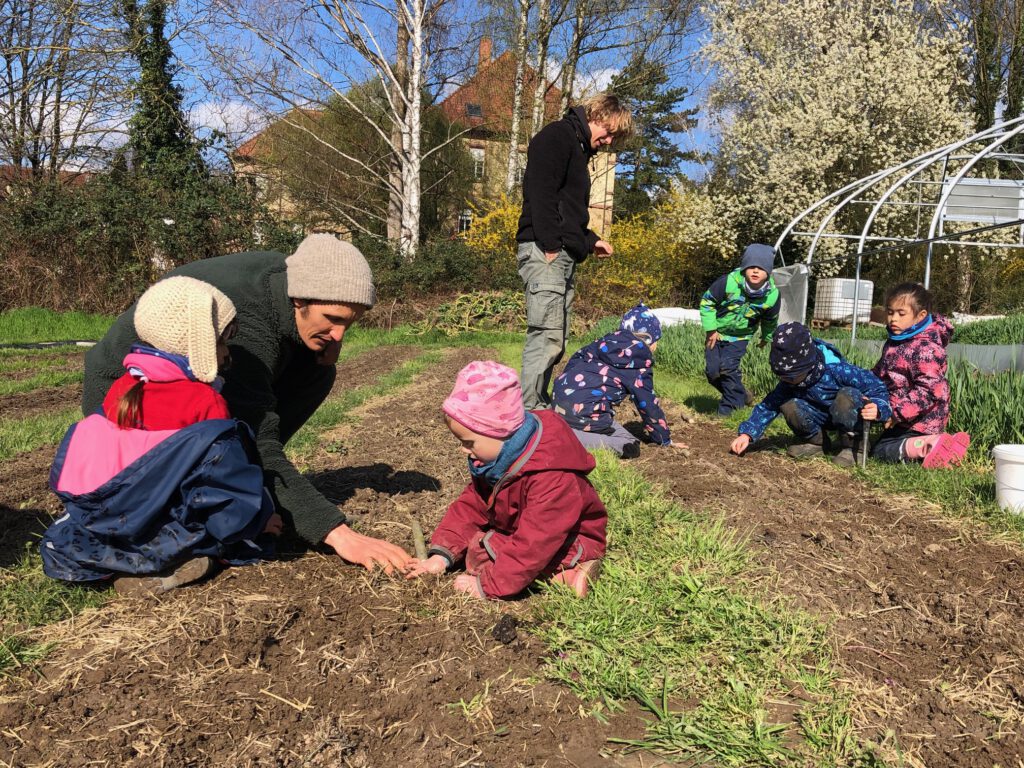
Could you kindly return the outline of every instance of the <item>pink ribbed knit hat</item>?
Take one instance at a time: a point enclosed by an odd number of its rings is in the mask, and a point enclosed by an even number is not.
[[[526,414],[522,400],[522,393],[516,371],[494,361],[475,361],[470,363],[459,372],[454,388],[442,407],[445,414],[477,434],[499,439],[504,439],[512,435],[523,424]]]

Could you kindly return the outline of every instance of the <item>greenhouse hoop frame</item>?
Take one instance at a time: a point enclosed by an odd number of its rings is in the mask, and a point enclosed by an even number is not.
[[[865,256],[908,249],[927,244],[923,281],[926,288],[930,285],[934,245],[1001,248],[1024,248],[1024,155],[1006,149],[1006,144],[1016,137],[1024,135],[1024,115],[993,126],[967,138],[927,152],[898,165],[870,174],[824,197],[797,215],[782,232],[774,246],[783,264],[782,247],[787,238],[810,238],[810,243],[804,263],[810,270],[819,243],[825,240],[857,241],[851,340],[856,340],[861,270]],[[917,209],[915,236],[891,235],[871,230],[881,211],[896,207]],[[836,224],[837,216],[855,206],[863,210],[870,205],[860,232],[840,231]],[[1015,242],[993,243],[960,239],[964,236],[1010,227],[1017,227]],[[988,177],[980,175],[984,160],[996,161],[1009,166],[1019,178]],[[946,232],[947,222],[968,222],[983,225],[963,232]],[[823,216],[815,230],[806,226],[813,213]],[[908,191],[916,191],[916,199],[903,199]],[[886,246],[866,249],[869,244],[891,243]]]

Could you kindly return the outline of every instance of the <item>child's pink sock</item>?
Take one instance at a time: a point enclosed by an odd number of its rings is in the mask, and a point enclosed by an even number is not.
[[[939,440],[941,435],[929,435],[918,437],[908,438],[904,444],[904,451],[907,458],[915,460],[923,460]]]

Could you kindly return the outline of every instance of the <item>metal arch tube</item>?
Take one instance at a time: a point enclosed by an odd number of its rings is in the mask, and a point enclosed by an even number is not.
[[[856,280],[854,288],[854,304],[851,335],[851,345],[856,339],[860,285],[860,275],[862,266],[864,246],[872,224],[881,208],[890,197],[909,180],[926,168],[937,158],[947,157],[949,153],[994,134],[1002,133],[1002,138],[988,146],[981,154],[987,154],[990,149],[997,146],[1017,132],[1024,130],[1024,117],[1019,117],[973,135],[964,140],[947,145],[939,150],[922,155],[898,168],[917,162],[916,166],[888,189],[876,203],[866,220],[858,241],[857,252]],[[956,182],[954,182],[940,199],[929,233],[929,239],[933,237],[936,223],[945,201]],[[957,180],[979,160],[977,153],[959,173]],[[1006,128],[1015,123],[1023,123],[1012,132],[1006,134]],[[930,270],[930,247],[929,257],[926,261],[926,281]]]
[[[949,197],[956,186],[973,167],[993,150],[997,148],[1010,139],[1024,131],[1024,123],[1009,131],[1006,131],[995,141],[986,146],[982,151],[974,155],[952,179],[941,196],[929,228],[928,239],[933,239],[938,223]],[[929,247],[926,263],[926,280],[930,278],[931,248]],[[998,127],[1005,128],[1014,123],[1023,121],[1024,116],[1002,124]]]
[[[877,172],[870,176],[859,179],[851,183],[819,200],[793,218],[783,231],[777,240],[774,247],[777,253],[781,253],[781,245],[800,221],[826,202],[869,179],[881,172]],[[805,260],[807,264],[810,260]]]
[[[930,162],[931,155],[943,152],[947,149],[943,148],[916,157],[900,165],[877,172],[870,176],[862,178],[859,182],[864,182],[833,208],[828,215],[822,222],[814,236],[808,256],[807,262],[810,263],[818,242],[824,232],[825,228],[842,208],[864,191],[888,176],[928,156]],[[850,189],[851,185],[843,189]]]
[[[780,235],[775,244],[775,251],[780,253],[781,245],[801,220],[828,201],[845,193],[852,189],[857,188],[855,192],[849,196],[833,209],[826,221],[830,221],[838,212],[845,205],[859,194],[861,190],[872,185],[888,175],[923,159],[938,155],[946,154],[999,128],[996,126],[969,138],[917,156],[901,164],[860,178],[819,200],[793,218]],[[1003,124],[1008,125],[1024,118],[1020,117]],[[819,235],[823,230],[819,227]],[[805,262],[810,263],[810,257]]]

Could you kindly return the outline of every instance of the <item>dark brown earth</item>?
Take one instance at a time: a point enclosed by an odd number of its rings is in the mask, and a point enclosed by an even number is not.
[[[61,387],[51,387],[35,389],[30,391],[0,396],[0,411],[5,419],[23,419],[63,410],[74,407],[81,402],[82,388],[80,384]]]
[[[607,736],[638,736],[636,720],[614,721],[607,727],[578,715],[580,703],[560,688],[526,681],[539,675],[543,653],[521,625],[530,621],[530,600],[503,606],[472,603],[453,595],[446,581],[404,582],[344,565],[334,556],[290,548],[282,561],[224,572],[208,583],[149,601],[115,600],[103,608],[38,633],[58,645],[38,671],[0,684],[0,760],[15,765],[251,765],[412,766],[617,765],[628,758],[600,756]],[[854,696],[855,719],[861,737],[899,748],[910,766],[1021,766],[1024,755],[1023,609],[1016,593],[1024,570],[1020,548],[1001,544],[968,525],[944,520],[934,507],[869,490],[852,475],[821,461],[798,463],[769,450],[738,458],[726,454],[731,435],[711,421],[686,424],[676,418],[675,437],[691,444],[689,457],[648,447],[634,464],[687,507],[723,517],[744,535],[764,565],[779,571],[782,588],[801,605],[835,626],[836,659]],[[355,411],[358,420],[329,432],[308,464],[315,483],[344,509],[358,529],[411,547],[408,515],[415,515],[428,532],[466,479],[459,449],[436,414],[459,366],[484,352],[461,348],[419,377],[413,385]],[[415,354],[410,348],[380,348],[340,366],[343,386],[366,384]],[[39,494],[49,461],[45,450],[21,458],[24,491],[2,490],[7,510]]]
[[[685,507],[721,515],[748,538],[759,559],[779,572],[783,589],[805,607],[834,624],[838,657],[856,693],[863,735],[875,742],[889,741],[884,732],[891,728],[909,760],[928,766],[1020,766],[1024,760],[1024,612],[1019,590],[1024,574],[1024,556],[1018,546],[998,544],[967,523],[944,520],[939,509],[911,498],[896,498],[868,489],[851,474],[822,459],[796,463],[775,447],[736,457],[727,452],[734,435],[703,419],[694,424],[679,423],[673,434],[691,446],[689,459],[682,463],[670,453],[646,449],[636,464]]]
[[[31,767],[55,760],[62,766],[100,765],[407,766],[635,765],[630,759],[601,756],[608,735],[639,736],[639,725],[624,719],[610,727],[580,716],[581,703],[558,686],[531,681],[540,669],[542,649],[519,622],[529,622],[529,602],[501,605],[476,603],[452,592],[446,579],[408,582],[344,565],[336,556],[307,551],[288,555],[282,561],[224,572],[205,584],[147,601],[119,599],[100,610],[45,630],[40,637],[58,644],[36,675],[10,681],[0,688],[0,760]],[[428,531],[466,479],[462,454],[437,414],[455,371],[482,351],[458,350],[412,385],[359,411],[359,423],[340,426],[321,441],[332,448],[309,460],[314,481],[330,498],[340,501],[359,529],[411,547],[408,514],[416,514]]]

